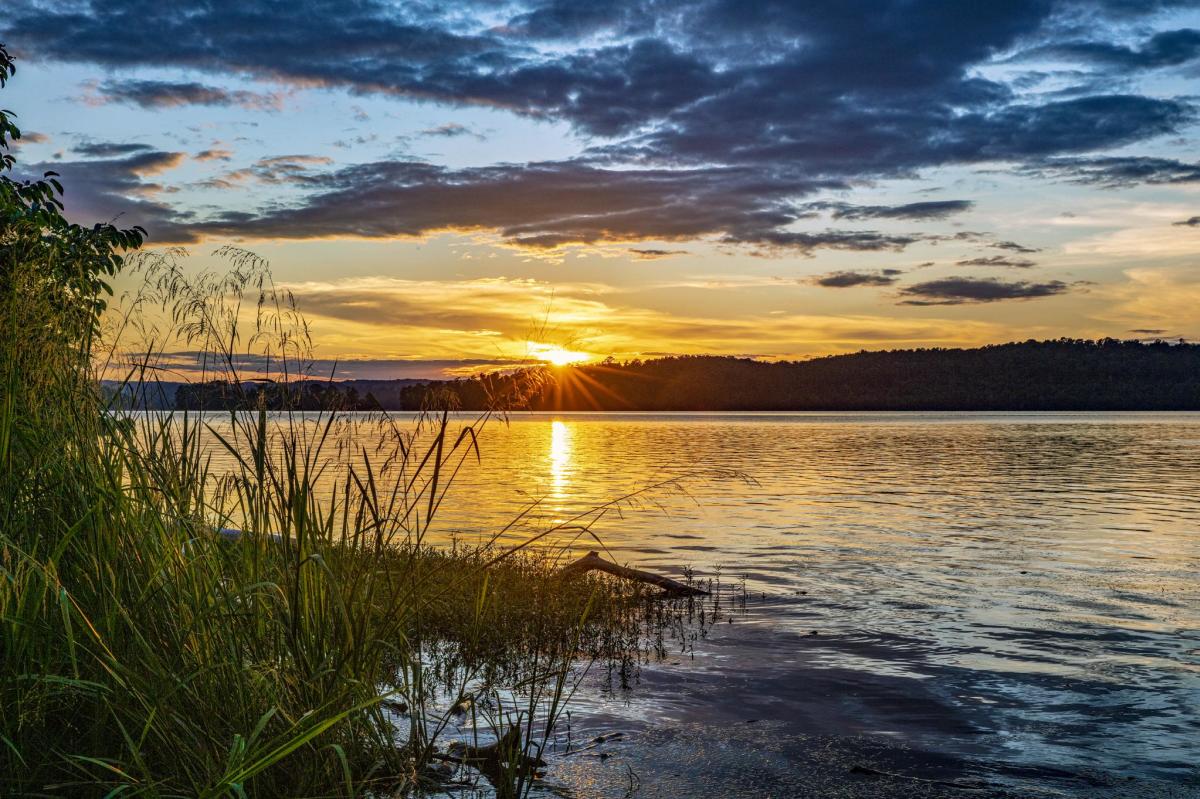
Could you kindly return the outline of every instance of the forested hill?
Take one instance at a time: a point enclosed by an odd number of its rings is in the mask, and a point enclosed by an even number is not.
[[[413,410],[444,405],[448,394],[452,403],[465,410],[485,409],[497,397],[508,397],[508,407],[533,410],[742,411],[838,410],[1200,410],[1200,345],[1110,340],[1064,340],[1002,344],[973,349],[929,349],[862,352],[797,362],[770,363],[729,357],[685,356],[621,363],[609,362],[558,369],[540,368],[454,381],[307,381],[284,390],[278,385],[184,384],[170,389],[175,409],[219,409],[269,407]]]
[[[546,370],[547,377],[523,406],[538,410],[764,410],[1200,410],[1200,345],[1110,340],[1093,341],[1065,340],[1003,344],[973,349],[925,349],[854,353],[799,362],[768,363],[731,357],[689,356]],[[487,393],[504,393],[515,378],[492,378],[415,385],[404,390],[406,407],[419,407],[432,391],[449,390],[458,396],[464,408],[479,408],[487,402]]]

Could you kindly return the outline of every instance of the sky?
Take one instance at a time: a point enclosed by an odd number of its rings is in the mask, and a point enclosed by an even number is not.
[[[318,356],[345,377],[434,377],[504,367],[527,359],[630,358],[694,352],[792,360],[867,349],[972,346],[1033,338],[1200,338],[1200,3],[1139,0],[964,2],[957,0],[771,2],[767,0],[558,0],[519,2],[332,0],[7,0],[0,38],[18,58],[18,73],[0,95],[22,129],[18,171],[61,174],[68,214],[77,221],[143,226],[151,248],[186,247],[188,270],[218,268],[213,251],[230,242],[269,259],[277,285],[291,292],[310,324]]]

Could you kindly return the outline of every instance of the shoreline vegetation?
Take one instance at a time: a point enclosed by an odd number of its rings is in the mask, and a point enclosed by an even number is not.
[[[221,410],[268,408],[417,411],[448,398],[453,407],[466,411],[484,411],[503,397],[512,410],[553,411],[778,411],[1200,411],[1200,344],[1111,339],[1091,340],[1062,339],[1011,343],[971,349],[927,349],[862,352],[797,362],[768,362],[724,356],[682,356],[553,367],[541,365],[456,380],[368,380],[294,379],[286,387],[267,380],[236,385],[224,380],[146,383],[137,394],[110,382],[106,387],[123,406],[142,409]]]
[[[460,425],[431,402],[415,427],[401,426],[384,413],[352,419],[334,409],[301,419],[291,414],[231,413],[222,433],[190,411],[129,415],[114,406],[98,382],[118,337],[138,331],[150,348],[121,385],[135,392],[154,382],[157,333],[144,327],[143,305],[158,302],[176,335],[212,358],[214,376],[239,386],[232,353],[244,345],[271,356],[285,388],[307,345],[303,319],[272,287],[265,263],[248,253],[226,247],[229,273],[188,278],[174,266],[176,254],[141,253],[143,231],[67,223],[53,173],[38,181],[13,180],[10,143],[21,136],[9,112],[0,116],[0,470],[0,794],[28,796],[214,797],[397,796],[478,785],[497,797],[526,796],[559,741],[554,724],[592,664],[605,671],[615,687],[633,681],[640,664],[685,650],[714,618],[722,598],[662,600],[652,589],[578,567],[563,574],[574,543],[598,546],[593,526],[605,513],[681,487],[672,479],[564,521],[538,522],[531,506],[488,543],[432,546],[439,511],[457,474],[479,456],[476,431],[503,410],[498,404]],[[113,274],[144,269],[149,288],[112,330],[102,325]],[[228,475],[210,471],[210,446],[221,447],[236,465]],[[375,449],[363,450],[352,432],[366,423],[378,426]],[[0,86],[15,72],[9,54],[0,46]],[[247,532],[233,542],[215,532],[229,526]],[[522,533],[518,544],[500,542],[500,534]]]

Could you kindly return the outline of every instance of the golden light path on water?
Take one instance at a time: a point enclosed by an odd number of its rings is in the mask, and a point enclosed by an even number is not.
[[[547,496],[547,510],[553,515],[548,520],[552,524],[559,524],[565,522],[568,509],[566,502],[570,497],[571,475],[575,473],[574,454],[574,447],[571,442],[571,426],[559,419],[550,422],[550,447],[545,455],[550,463],[550,491]]]
[[[554,503],[549,508],[558,514],[565,509],[562,504],[568,495],[571,476],[574,470],[572,461],[573,453],[571,428],[561,420],[555,419],[550,424],[550,439],[548,453],[551,491],[549,497]],[[556,523],[563,521],[560,516],[552,520]]]

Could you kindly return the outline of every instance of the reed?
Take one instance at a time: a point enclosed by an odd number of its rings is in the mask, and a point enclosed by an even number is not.
[[[0,452],[4,515],[0,533],[0,767],[5,794],[94,796],[336,796],[404,794],[475,775],[462,753],[500,740],[511,749],[487,775],[498,796],[524,796],[536,778],[536,761],[587,665],[599,660],[626,678],[645,659],[663,654],[662,633],[682,612],[649,607],[643,589],[596,577],[564,580],[557,574],[566,542],[585,535],[604,510],[534,532],[516,545],[433,546],[430,533],[457,475],[479,457],[477,433],[501,408],[459,422],[445,407],[422,414],[415,422],[338,412],[132,412],[121,409],[128,399],[153,391],[165,342],[184,340],[207,368],[240,391],[239,366],[253,350],[282,386],[305,377],[306,327],[287,297],[273,290],[267,265],[248,253],[225,248],[229,271],[187,278],[178,252],[135,256],[126,268],[143,270],[147,286],[99,339],[90,316],[44,292],[45,265],[28,258],[9,262],[0,333]],[[145,349],[131,361],[114,340],[136,330]],[[101,392],[97,377],[116,371],[125,376],[120,389]],[[235,542],[214,533],[230,526],[245,531]],[[233,468],[214,471],[214,453]]]
[[[472,547],[436,545],[436,521],[460,472],[479,458],[478,431],[502,415],[511,393],[469,419],[436,404],[413,421],[327,409],[308,415],[286,409],[301,381],[312,379],[310,332],[290,296],[275,290],[267,264],[250,252],[222,247],[223,269],[195,274],[182,269],[185,251],[141,252],[143,231],[69,223],[53,173],[38,181],[13,180],[10,142],[21,136],[10,112],[0,111],[0,794],[26,796],[269,797],[406,795],[486,776],[488,790],[501,798],[527,795],[560,715],[589,665],[600,660],[627,680],[641,662],[664,653],[663,634],[681,633],[690,606],[648,604],[643,588],[592,576],[564,579],[557,571],[564,554],[605,513],[649,495],[642,491],[550,527],[529,526],[536,501],[495,537]],[[223,378],[246,412],[133,412],[140,399],[157,394],[178,348],[191,352],[199,379]],[[247,362],[269,377],[284,412],[254,405],[240,371]],[[118,309],[108,307],[111,278],[121,271],[140,273],[145,284]],[[16,69],[0,44],[0,88]],[[678,488],[669,480],[647,491]]]

